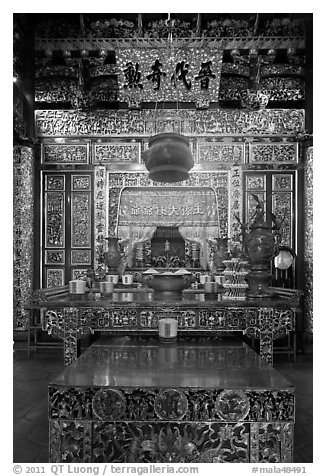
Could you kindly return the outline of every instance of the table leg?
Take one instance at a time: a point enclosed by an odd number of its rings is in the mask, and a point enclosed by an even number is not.
[[[268,364],[273,365],[273,320],[274,312],[272,308],[260,308],[258,312],[259,312],[259,318],[260,340],[260,355],[263,360]]]
[[[65,308],[64,311],[64,363],[66,367],[76,360],[78,356],[77,353],[78,329],[78,308]]]

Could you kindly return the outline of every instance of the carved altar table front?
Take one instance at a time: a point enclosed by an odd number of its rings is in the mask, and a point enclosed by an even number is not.
[[[87,294],[78,299],[72,298],[68,295],[55,295],[51,299],[43,294],[26,304],[26,309],[41,309],[42,315],[43,329],[54,336],[61,338],[64,342],[64,355],[65,365],[71,364],[77,357],[77,342],[80,338],[96,331],[113,334],[150,336],[158,334],[158,320],[163,317],[175,317],[178,321],[178,336],[213,336],[236,332],[240,332],[251,338],[260,339],[260,354],[262,359],[269,364],[273,364],[273,340],[295,330],[295,309],[297,305],[296,301],[285,297],[241,301],[231,300],[222,300],[220,295],[187,292],[179,296],[161,297],[151,292],[136,290],[125,292],[115,292],[109,297],[103,297],[99,300],[87,300]]]
[[[201,338],[189,341],[178,341],[174,344],[162,344],[154,337],[146,339],[138,337],[108,337],[104,344],[91,346],[73,363],[64,369],[49,386],[49,411],[50,463],[98,463],[105,462],[128,463],[176,462],[199,463],[227,462],[284,463],[292,462],[295,399],[293,386],[245,344],[234,339],[230,342],[220,339]]]

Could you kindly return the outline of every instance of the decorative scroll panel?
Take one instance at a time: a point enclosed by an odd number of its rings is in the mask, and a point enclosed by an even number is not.
[[[80,143],[80,141],[71,142],[63,144],[53,143],[41,143],[41,159],[42,163],[49,164],[63,163],[84,164],[89,164],[89,143]]]
[[[122,142],[124,143],[116,142],[118,143],[102,144],[94,144],[93,149],[94,163],[98,164],[123,163],[139,163],[141,155],[141,146],[140,142],[135,143],[131,142]]]
[[[53,268],[47,268],[46,271],[46,287],[55,287],[64,285],[64,269]]]
[[[129,106],[140,106],[140,102],[159,101],[176,101],[197,102],[208,107],[210,101],[217,101],[221,71],[223,52],[221,48],[201,47],[188,47],[171,49],[164,47],[148,49],[141,48],[119,48],[115,49],[118,70],[119,92],[119,100],[128,102]]]
[[[94,213],[94,269],[97,271],[103,271],[105,266],[103,262],[103,254],[105,241],[105,237],[107,237],[107,229],[106,218],[107,214],[106,203],[106,168],[101,166],[95,166],[94,173]]]
[[[212,142],[198,142],[198,162],[206,162],[229,163],[227,162],[236,163],[243,163],[244,159],[244,146],[241,144],[228,144]]]
[[[71,246],[74,248],[80,248],[91,247],[91,198],[90,193],[71,192]]]
[[[106,137],[114,135],[129,137],[149,136],[162,131],[161,125],[157,131],[157,111],[151,110],[129,111],[112,111],[96,110],[85,112],[81,112],[74,110],[36,110],[35,115],[35,129],[38,137],[67,137],[78,136],[85,137],[90,136]],[[303,109],[265,109],[260,111],[230,110],[179,110],[177,114],[181,121],[180,133],[186,135],[225,135],[244,134],[292,135],[304,131],[305,115]],[[171,112],[165,111],[160,111],[160,116],[171,117]]]
[[[57,247],[62,249],[65,245],[65,213],[64,192],[46,192],[45,199],[45,246],[51,248]]]
[[[30,295],[32,290],[34,269],[33,262],[33,250],[34,234],[33,230],[34,216],[34,154],[31,147],[15,146],[13,150],[13,297],[14,313],[13,317],[14,321],[13,325],[15,330],[25,330],[29,319],[29,312],[24,310],[24,302]]]
[[[241,167],[235,166],[231,168],[230,191],[231,196],[230,213],[230,224],[229,228],[230,230],[228,235],[232,243],[236,243],[240,241],[241,233],[241,229],[240,224],[236,217],[238,217],[241,223],[243,220],[243,213],[242,209],[243,195],[242,174]]]
[[[267,144],[257,143],[250,143],[249,146],[249,163],[280,163],[284,164],[293,163],[297,163],[298,159],[298,143],[271,143]]]

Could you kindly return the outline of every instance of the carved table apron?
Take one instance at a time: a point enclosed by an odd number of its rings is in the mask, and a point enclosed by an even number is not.
[[[293,438],[295,406],[294,387],[244,343],[219,341],[204,338],[191,343],[186,341],[168,345],[149,340],[137,342],[140,338],[110,337],[105,345],[93,345],[49,384],[49,412],[50,462],[100,463],[105,462],[128,463],[182,463],[223,462],[290,463],[293,457]]]
[[[54,336],[61,338],[64,342],[64,359],[66,367],[77,358],[77,339],[97,331],[105,333],[125,335],[158,335],[158,320],[166,316],[175,317],[178,321],[178,335],[185,336],[203,335],[212,336],[241,332],[251,338],[260,339],[260,354],[263,360],[272,365],[273,361],[273,340],[295,330],[295,306],[290,300],[283,298],[271,300],[231,301],[222,301],[213,296],[201,294],[181,296],[177,300],[174,296],[161,300],[151,293],[145,292],[137,293],[115,293],[118,299],[102,298],[98,301],[89,301],[84,297],[78,300],[65,297],[35,303],[29,306],[30,309],[41,309],[43,329]]]

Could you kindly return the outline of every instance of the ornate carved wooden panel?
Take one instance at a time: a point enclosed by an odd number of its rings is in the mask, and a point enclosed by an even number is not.
[[[109,143],[102,143],[93,145],[93,162],[97,164],[108,164],[135,163],[139,163],[141,158],[141,143],[139,142],[130,141],[130,142],[113,141]]]
[[[247,172],[244,174],[245,194],[245,200],[244,204],[245,210],[244,216],[247,223],[253,216],[257,202],[254,198],[254,195],[264,202],[264,207],[267,219],[270,212],[276,215],[278,222],[281,223],[280,234],[280,245],[285,245],[295,249],[296,218],[295,207],[295,172],[292,171],[280,173],[274,173],[270,171],[263,171],[259,172]]]
[[[229,143],[231,144],[204,141],[198,141],[197,147],[198,161],[199,163],[203,162],[218,163],[218,164],[225,163],[238,163],[240,164],[244,162],[244,144],[237,144]]]
[[[55,142],[51,140],[44,141],[41,145],[41,160],[43,164],[89,164],[89,141],[82,140],[74,140],[70,139],[69,142],[61,139],[60,142]]]
[[[43,172],[42,176],[43,190],[42,200],[43,208],[42,259],[42,286],[49,287],[67,284],[69,280],[82,276],[92,264],[93,244],[92,232],[93,226],[92,200],[93,186],[91,173],[66,172],[62,173],[52,172]]]
[[[249,163],[279,163],[283,164],[296,163],[298,162],[298,143],[296,142],[294,143],[257,143],[249,144]]]
[[[306,155],[305,172],[304,179],[305,201],[304,205],[305,209],[304,238],[304,263],[305,285],[305,299],[304,304],[306,323],[306,329],[309,333],[313,331],[313,148],[312,146],[307,149]]]
[[[33,227],[34,221],[33,215],[34,211],[34,155],[33,151],[30,147],[20,146],[15,146],[13,152],[13,242],[14,246],[13,259],[13,290],[14,312],[14,329],[21,330],[25,330],[29,316],[29,312],[24,309],[24,301],[29,297],[32,290],[33,282],[33,253],[34,231]]]
[[[115,136],[136,137],[149,136],[163,131],[162,124],[158,124],[156,110],[124,111],[107,111],[97,110],[86,112],[81,112],[74,110],[37,110],[35,114],[35,125],[37,137],[51,137],[96,136],[100,137]],[[304,110],[296,109],[275,109],[258,111],[232,110],[210,110],[206,111],[190,110],[179,110],[178,114],[180,118],[179,132],[185,135],[223,135],[246,134],[261,135],[265,134],[272,135],[290,135],[304,131]],[[160,114],[168,119],[169,113],[165,111]]]

